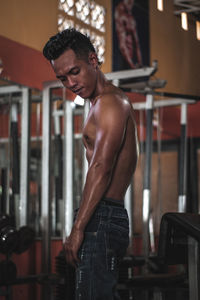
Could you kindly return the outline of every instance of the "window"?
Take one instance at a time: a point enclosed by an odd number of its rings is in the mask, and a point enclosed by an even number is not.
[[[76,28],[78,30],[84,34],[88,35],[90,37],[91,41],[94,45],[98,55],[99,60],[104,63],[105,57],[105,29],[106,11],[105,7],[93,1],[89,0],[59,0],[58,28],[59,31],[72,27]]]

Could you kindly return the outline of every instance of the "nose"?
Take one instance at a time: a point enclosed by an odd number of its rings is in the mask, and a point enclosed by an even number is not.
[[[66,81],[66,85],[65,86],[70,89],[74,89],[76,87],[77,83],[75,79],[70,77],[71,76],[69,76]]]

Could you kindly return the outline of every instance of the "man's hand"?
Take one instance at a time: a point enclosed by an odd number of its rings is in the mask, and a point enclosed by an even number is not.
[[[67,262],[75,267],[76,267],[78,262],[79,262],[78,255],[78,251],[82,243],[84,236],[84,232],[81,230],[77,229],[73,227],[71,232],[70,236],[66,238],[65,245],[66,256]]]

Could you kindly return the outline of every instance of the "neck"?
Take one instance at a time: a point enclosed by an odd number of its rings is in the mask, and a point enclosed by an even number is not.
[[[89,99],[91,103],[92,104],[93,104],[98,96],[102,94],[105,88],[105,87],[108,83],[108,82],[103,73],[98,69],[98,71],[96,79],[96,85],[93,93]]]

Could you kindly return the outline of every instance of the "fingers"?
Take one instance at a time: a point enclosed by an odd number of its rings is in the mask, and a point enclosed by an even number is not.
[[[78,249],[73,248],[73,245],[71,248],[70,240],[69,242],[67,238],[65,242],[65,243],[66,259],[68,263],[75,267],[76,267],[79,262],[79,259],[77,253],[78,253]]]
[[[77,230],[74,228],[73,228],[69,237],[66,238],[65,244],[66,258],[68,263],[76,267],[79,262],[78,255],[78,251],[82,243],[84,235],[83,231],[79,230]]]

